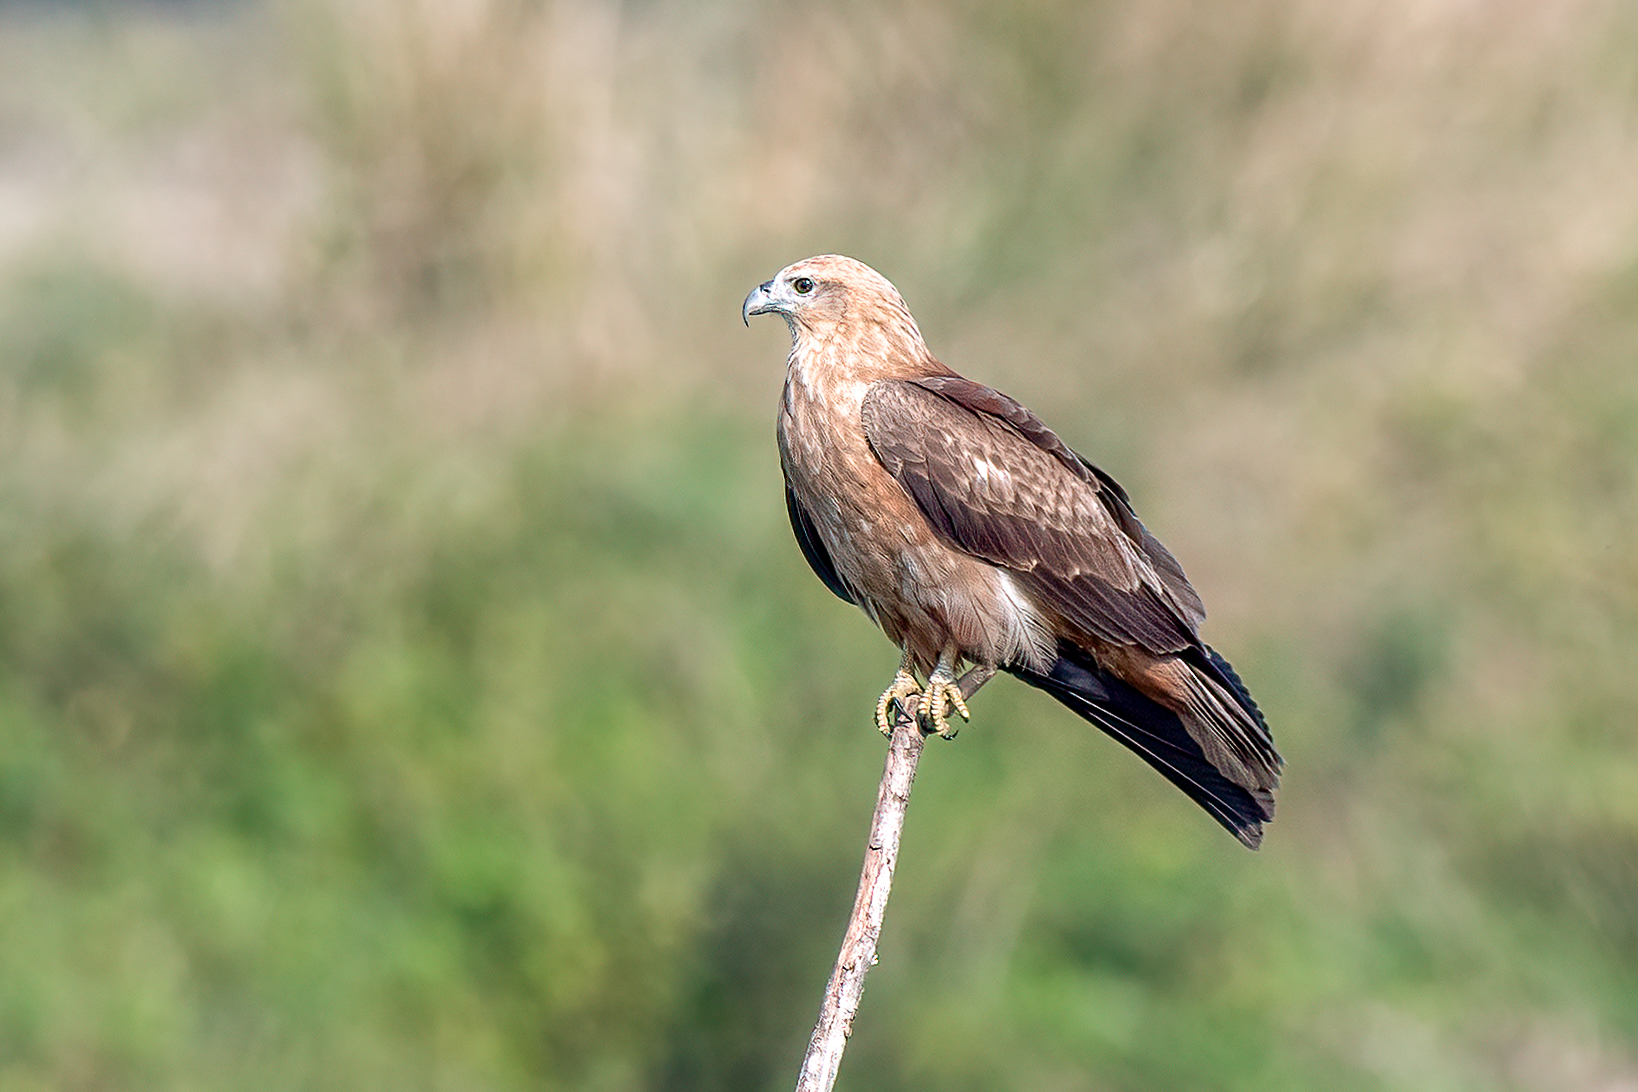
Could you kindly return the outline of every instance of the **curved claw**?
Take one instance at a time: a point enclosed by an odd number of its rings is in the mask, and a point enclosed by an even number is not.
[[[893,732],[893,722],[890,709],[895,700],[907,702],[911,698],[924,694],[921,685],[907,670],[901,668],[896,674],[893,681],[879,699],[876,710],[876,726],[883,735],[891,739]],[[906,710],[912,707],[906,704]]]
[[[963,697],[960,686],[953,679],[936,677],[929,680],[929,686],[923,691],[920,706],[920,715],[924,723],[929,723],[941,738],[948,740],[955,739],[959,729],[949,724],[947,706],[965,721],[970,721],[970,712]]]

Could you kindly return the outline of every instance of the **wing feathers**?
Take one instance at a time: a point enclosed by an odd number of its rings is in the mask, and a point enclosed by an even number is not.
[[[1001,392],[958,376],[929,376],[915,381],[916,385],[940,395],[976,413],[986,414],[1009,425],[1020,437],[1052,457],[1067,470],[1096,489],[1106,511],[1136,547],[1155,566],[1169,596],[1192,630],[1205,620],[1204,606],[1174,557],[1138,520],[1126,491],[1112,477],[1065,444],[1045,423],[1020,403]]]
[[[1050,572],[1032,573],[1032,583],[1047,593],[1062,617],[1079,631],[1114,645],[1137,644],[1158,653],[1182,651],[1193,643],[1194,636],[1187,626],[1150,587],[1142,586],[1129,592],[1090,577],[1066,578]]]
[[[1048,673],[1039,673],[1020,666],[1006,668],[1010,673],[1047,693],[1133,751],[1185,793],[1250,848],[1256,849],[1262,840],[1262,824],[1274,818],[1273,774],[1241,781],[1238,770],[1220,768],[1178,715],[1165,709],[1102,670],[1069,647],[1061,645],[1059,658]]]
[[[785,492],[787,510],[791,525],[804,557],[812,569],[830,591],[846,602],[857,605],[858,599],[846,585],[822,541],[810,515],[797,499],[793,490],[787,482]]]
[[[914,381],[882,381],[870,387],[861,409],[867,439],[884,468],[908,491],[941,539],[956,548],[1013,571],[1034,599],[1086,635],[1116,644],[1139,645],[1155,653],[1177,652],[1194,644],[1202,611],[1178,564],[1137,520],[1119,487],[1075,453],[1023,406],[992,389],[957,377],[937,376]]]

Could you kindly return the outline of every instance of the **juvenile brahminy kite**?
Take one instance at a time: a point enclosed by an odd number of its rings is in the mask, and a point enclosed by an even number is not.
[[[749,293],[741,317],[774,312],[784,318],[793,340],[777,423],[789,518],[805,558],[831,592],[862,609],[904,653],[897,674],[876,705],[876,725],[887,734],[894,700],[915,711],[926,729],[953,738],[949,713],[969,719],[967,700],[1000,669],[1039,688],[1134,751],[1249,847],[1256,848],[1271,818],[1281,762],[1261,712],[1228,662],[1199,638],[1203,604],[1173,556],[1139,521],[1124,490],[1014,399],[957,374],[931,355],[899,291],[875,270],[847,256],[823,255],[795,263]]]

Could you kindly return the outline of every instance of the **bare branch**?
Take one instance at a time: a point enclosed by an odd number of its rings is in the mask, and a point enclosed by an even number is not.
[[[876,961],[876,951],[891,887],[905,815],[925,737],[914,716],[898,700],[894,702],[894,728],[879,789],[856,900],[799,1077],[796,1092],[831,1092],[862,995],[865,976]]]

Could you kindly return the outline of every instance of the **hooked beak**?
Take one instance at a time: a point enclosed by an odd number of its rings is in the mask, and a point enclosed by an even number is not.
[[[774,282],[770,280],[760,285],[749,293],[742,306],[742,319],[748,327],[749,316],[779,311],[780,309],[774,301],[770,291]]]

